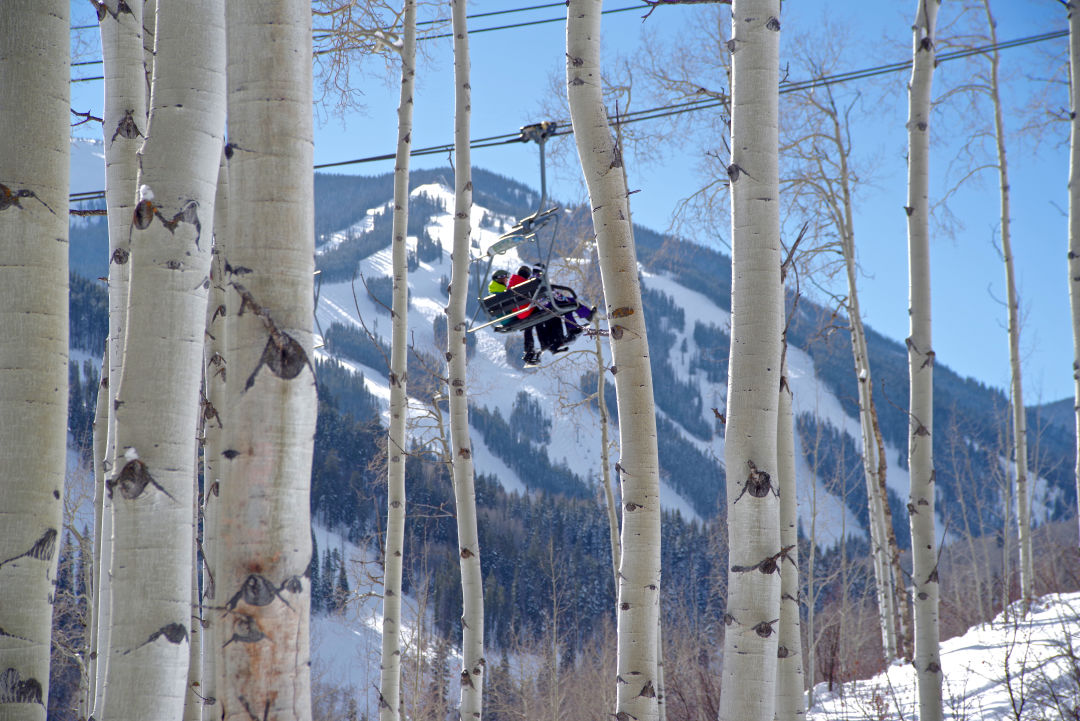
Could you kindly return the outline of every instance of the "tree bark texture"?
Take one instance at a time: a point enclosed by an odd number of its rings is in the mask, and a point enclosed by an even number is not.
[[[619,570],[621,554],[620,543],[620,530],[617,504],[613,492],[610,469],[609,434],[609,418],[605,399],[606,387],[605,366],[601,343],[601,337],[598,333],[595,337],[595,353],[597,361],[597,400],[601,431],[601,479],[606,505],[613,570],[614,587],[617,591],[619,584]]]
[[[106,337],[105,349],[102,360],[93,431],[94,502],[94,521],[92,562],[86,571],[88,576],[86,587],[89,609],[87,684],[86,708],[80,711],[87,719],[94,714],[99,693],[98,682],[103,680],[103,656],[99,651],[101,626],[108,627],[108,622],[101,620],[103,601],[108,602],[99,592],[99,586],[107,581],[107,574],[100,573],[102,566],[108,567],[108,562],[102,551],[106,534],[111,540],[111,507],[105,512],[106,489],[104,465],[107,451],[108,429],[110,415],[109,370],[109,341]],[[111,559],[111,549],[108,555]]]
[[[454,77],[455,89],[455,201],[451,291],[447,308],[448,334],[447,361],[448,365],[451,442],[451,460],[454,486],[463,599],[463,617],[462,662],[459,718],[468,721],[481,719],[485,676],[482,574],[476,512],[474,468],[468,422],[468,408],[465,307],[469,284],[469,252],[472,204],[472,194],[470,141],[471,109],[470,69],[465,0],[451,0],[455,73]]]
[[[1015,493],[1017,508],[1017,534],[1022,605],[1025,612],[1034,598],[1034,582],[1028,477],[1026,409],[1023,400],[1020,346],[1020,309],[1015,279],[1014,262],[1011,243],[1010,194],[1003,114],[999,80],[999,52],[995,49],[989,53],[990,69],[990,91],[994,112],[994,121],[1000,200],[1000,238],[1006,278],[1006,298],[1008,313],[1008,337],[1010,368],[1010,382],[1013,428],[1014,456],[1016,467]],[[996,22],[991,13],[988,0],[982,0],[992,46],[997,45]]]
[[[848,283],[847,311],[850,325],[852,349],[858,387],[858,399],[864,473],[868,496],[871,546],[884,658],[886,665],[899,656],[899,649],[896,631],[898,611],[893,583],[892,566],[893,549],[889,542],[886,510],[888,506],[882,480],[879,476],[886,467],[882,462],[875,432],[875,410],[872,399],[872,377],[857,291],[853,233],[849,224],[842,240],[842,246]],[[850,203],[846,203],[847,216],[850,221]],[[849,193],[845,183],[845,197]]]
[[[225,5],[228,34],[228,205],[225,284],[227,289],[225,412],[217,560],[216,596],[219,613],[217,674],[219,711],[214,714],[224,721],[258,718],[304,721],[311,718],[309,637],[311,536],[309,498],[316,411],[316,392],[312,356],[314,247],[311,5],[301,0],[269,0],[257,3],[231,0]]]
[[[190,644],[193,484],[212,220],[225,118],[225,39],[222,4],[207,0],[183,5],[162,3],[156,19],[155,58],[150,121],[140,157],[138,202],[131,214],[128,301],[122,369],[116,394],[116,459],[107,482],[113,501],[114,531],[111,636],[104,715],[107,719],[180,719],[183,713]]]
[[[1072,318],[1074,349],[1073,372],[1075,384],[1075,412],[1077,460],[1075,472],[1078,507],[1080,511],[1080,100],[1078,100],[1080,84],[1080,8],[1074,0],[1066,6],[1069,26],[1069,60],[1070,94],[1070,157],[1068,191],[1069,195],[1068,212],[1068,262],[1069,290]]]
[[[153,42],[144,36],[145,12],[155,13],[153,7],[145,8],[143,3],[128,3],[117,0],[101,0],[97,6],[103,60],[104,90],[103,130],[106,167],[106,203],[108,211],[109,253],[108,289],[109,296],[108,375],[112,382],[101,390],[106,391],[108,414],[103,431],[106,435],[106,448],[103,463],[109,477],[116,466],[116,391],[119,387],[126,335],[133,211],[137,201],[138,155],[147,134],[151,73],[145,62],[144,41]],[[95,620],[93,714],[100,718],[104,713],[105,683],[110,655],[112,595],[112,496],[108,492],[99,498],[105,524],[101,538],[96,539],[99,582],[95,590]]]
[[[0,464],[6,476],[0,484],[0,718],[12,721],[44,721],[49,690],[51,627],[64,496],[68,387],[68,333],[69,51],[69,4],[67,0],[6,0],[0,4],[0,125],[5,139],[0,144],[0,286],[5,301],[0,305]]]
[[[659,611],[660,563],[660,509],[655,410],[648,346],[630,217],[621,149],[614,142],[603,102],[600,48],[602,2],[598,0],[571,0],[567,11],[567,85],[569,105],[578,152],[588,189],[609,327],[619,419],[620,458],[617,464],[623,505],[618,596],[617,640],[616,715],[625,714],[642,721],[658,718],[657,640]]]
[[[799,721],[806,716],[802,645],[800,623],[801,615],[798,546],[797,484],[792,391],[787,381],[786,339],[781,364],[781,379],[778,406],[777,448],[780,503],[780,538],[782,553],[780,560],[781,591],[777,662],[776,704],[775,721]]]
[[[935,526],[935,492],[932,445],[933,435],[933,393],[932,382],[934,355],[932,348],[929,243],[929,152],[932,75],[935,61],[936,22],[939,0],[918,0],[916,17],[913,27],[913,68],[909,85],[908,152],[908,196],[906,208],[908,222],[910,335],[907,340],[910,384],[909,419],[909,446],[910,492],[908,507],[912,542],[912,577],[915,635],[914,665],[916,669],[919,700],[919,718],[923,721],[940,721],[943,716],[942,693],[942,674],[939,651],[939,594]]]
[[[226,269],[229,203],[228,166],[223,152],[219,168],[206,318],[206,336],[204,347],[202,415],[204,424],[203,433],[203,560],[204,568],[202,605],[205,610],[203,616],[203,684],[200,692],[209,717],[216,717],[218,712],[217,651],[223,641],[220,637],[221,615],[217,610],[220,596],[217,592],[221,550],[220,536],[221,488],[226,481],[224,474],[228,467],[224,462],[224,427],[229,418],[225,386],[227,378],[226,357],[230,291]],[[233,301],[234,313],[239,304]]]
[[[780,511],[777,437],[783,307],[778,196],[778,109],[780,0],[734,0],[732,8],[732,67],[731,162],[728,168],[731,193],[732,282],[731,327],[725,453],[729,549],[728,590],[720,714],[721,721],[772,721],[775,712],[782,553],[780,538]]]
[[[407,393],[408,309],[407,233],[409,202],[409,161],[411,145],[416,48],[416,0],[405,0],[403,11],[403,44],[401,50],[401,77],[398,113],[398,139],[394,172],[394,201],[391,242],[393,282],[389,422],[387,442],[387,523],[384,550],[382,649],[379,708],[381,721],[399,721],[401,717],[401,603],[406,504],[405,478],[408,404]]]

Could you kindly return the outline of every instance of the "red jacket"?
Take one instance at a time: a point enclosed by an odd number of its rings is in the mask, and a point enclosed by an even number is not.
[[[516,273],[510,276],[507,285],[508,288],[512,288],[517,285],[524,283],[527,279]],[[517,314],[517,318],[527,318],[533,311],[528,302],[514,310],[521,310]]]

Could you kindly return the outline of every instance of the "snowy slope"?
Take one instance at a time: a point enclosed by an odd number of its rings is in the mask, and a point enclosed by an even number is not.
[[[513,353],[519,353],[520,336],[513,338],[483,330],[479,331],[477,352],[469,364],[470,391],[473,402],[489,409],[499,408],[506,419],[518,391],[524,391],[540,401],[552,425],[552,440],[546,450],[553,463],[564,462],[584,479],[594,481],[599,477],[600,435],[598,414],[585,405],[576,384],[583,372],[596,369],[591,342],[579,339],[571,351],[552,362],[549,355],[540,369],[521,371],[509,364],[504,343],[511,342]],[[452,215],[448,212],[432,217],[425,229],[444,250],[441,260],[423,264],[409,275],[410,296],[409,335],[415,347],[432,350],[434,318],[443,314],[446,297],[441,284],[451,273]],[[676,348],[686,342],[687,356],[672,363],[677,376],[694,384],[700,391],[704,412],[711,415],[711,407],[723,408],[726,387],[689,372],[686,360],[697,352],[692,330],[696,321],[728,328],[731,317],[705,296],[664,275],[645,272],[642,277],[646,287],[667,293],[686,312],[684,330],[676,330]],[[368,297],[362,282],[325,284],[320,291],[317,317],[324,332],[333,322],[362,327],[387,342],[390,334],[390,316]],[[788,356],[797,412],[810,413],[859,439],[858,421],[845,415],[839,402],[814,373],[812,359],[800,349],[792,348]],[[815,515],[820,544],[827,545],[836,541],[843,530],[859,536],[862,532],[854,516],[811,475],[809,467],[800,454],[800,518],[808,530]],[[474,433],[476,472],[496,475],[508,491],[522,492],[529,484],[484,446],[480,433]],[[479,257],[498,236],[498,232],[479,225],[487,209],[473,206],[473,257]],[[386,247],[360,262],[360,272],[366,280],[391,274],[390,248]],[[685,518],[700,520],[692,504],[664,482],[660,500],[666,509],[679,511]],[[389,394],[384,370],[361,366],[368,388],[385,402]],[[445,186],[433,184],[416,187],[411,196],[425,195],[452,209],[454,196]],[[705,442],[683,431],[681,440],[722,461],[723,439]],[[890,485],[906,494],[907,474],[894,463],[899,454],[890,448]],[[417,401],[410,411],[418,437],[431,430],[423,420],[426,409]],[[371,229],[373,215],[388,211],[388,205],[373,210],[351,230],[358,233]],[[515,268],[522,260],[515,249],[498,258],[498,267]],[[328,246],[340,244],[348,229],[332,235]],[[410,249],[415,249],[417,238],[408,238]],[[552,276],[559,279],[559,267],[552,267]],[[679,418],[667,417],[678,428]]]
[[[1018,721],[1047,721],[1051,719],[1074,718],[1080,695],[1080,593],[1049,595],[1038,600],[1027,618],[1020,620],[1015,603],[1007,616],[1001,615],[941,644],[941,663],[944,675],[943,694],[946,719],[992,721],[1011,719]],[[913,666],[896,664],[874,678],[848,683],[829,692],[825,684],[817,684],[815,705],[807,712],[807,721],[850,721],[906,719],[917,718],[917,693]]]

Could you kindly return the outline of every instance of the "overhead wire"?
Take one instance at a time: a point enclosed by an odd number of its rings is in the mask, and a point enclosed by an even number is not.
[[[566,7],[566,2],[554,2],[543,4],[476,13],[466,16],[470,20],[511,14],[530,11]],[[557,22],[565,22],[565,15],[562,16],[489,27],[468,29],[468,33],[473,34],[526,27]],[[601,10],[602,15],[619,13],[648,8],[646,3],[624,7]],[[433,26],[449,22],[449,19],[438,18],[430,20],[418,21],[417,26]],[[440,34],[418,36],[417,40],[432,40],[452,37],[452,33],[438,33]],[[332,36],[333,32],[328,29],[316,29],[313,39],[320,40]],[[104,79],[102,76],[74,78],[69,82],[86,82]],[[71,64],[74,66],[100,65],[103,61],[99,59]],[[316,55],[326,54],[355,48],[348,47],[316,51]],[[97,25],[72,26],[71,30],[97,28]],[[392,28],[381,28],[385,32]]]
[[[792,82],[780,82],[779,95],[868,78],[909,69],[912,64],[911,59],[857,70],[849,71]],[[624,113],[609,119],[611,127],[647,120],[651,120],[725,106],[727,100],[709,97]],[[1067,37],[1069,31],[1061,30],[937,54],[936,61],[941,63],[987,53],[996,50],[1005,50]],[[519,131],[470,140],[470,148],[474,149],[494,147],[525,142]],[[394,153],[313,165],[314,170],[319,170],[395,159]],[[453,142],[411,150],[410,155],[415,157],[450,153],[454,147]],[[70,195],[71,201],[104,198],[104,190]],[[551,134],[556,137],[574,133],[565,121],[557,121],[560,128]]]

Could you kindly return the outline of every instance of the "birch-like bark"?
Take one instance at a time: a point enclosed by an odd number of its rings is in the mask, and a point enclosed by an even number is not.
[[[1070,157],[1068,191],[1069,196],[1068,211],[1068,273],[1074,347],[1073,371],[1075,384],[1076,465],[1074,470],[1077,493],[1078,510],[1080,510],[1080,104],[1078,100],[1080,84],[1080,4],[1075,0],[1071,0],[1066,4],[1069,28],[1070,126]]]
[[[219,169],[214,221],[204,349],[202,415],[205,423],[203,441],[203,560],[205,569],[202,600],[204,637],[203,642],[203,686],[200,693],[211,717],[218,715],[218,669],[221,615],[217,610],[220,600],[217,588],[220,548],[221,489],[227,467],[224,461],[224,425],[229,419],[225,394],[228,317],[229,290],[226,268],[229,204],[228,165],[223,153]]]
[[[109,301],[108,368],[111,384],[105,387],[108,413],[105,427],[106,445],[102,467],[109,477],[116,466],[116,391],[119,387],[126,334],[132,230],[131,218],[135,206],[138,171],[138,154],[147,133],[150,74],[144,62],[144,41],[153,42],[144,35],[144,10],[144,4],[102,0],[97,6],[103,61],[104,91],[103,128],[106,169],[106,198],[109,245],[108,297]],[[95,540],[98,583],[95,590],[95,641],[92,648],[92,658],[96,664],[92,715],[100,719],[104,714],[105,688],[110,652],[112,597],[113,501],[111,492],[100,496],[103,524],[101,537]]]
[[[906,574],[901,564],[899,547],[893,523],[893,517],[889,503],[886,483],[888,462],[882,433],[874,399],[871,391],[869,398],[869,413],[875,444],[877,448],[878,470],[876,476],[881,498],[888,559],[892,574],[892,589],[897,611],[895,620],[898,625],[897,646],[897,653],[909,662],[912,658],[914,641],[912,634],[911,611],[910,600],[907,594]],[[863,350],[868,359],[868,351]]]
[[[392,266],[393,280],[389,423],[387,442],[387,520],[384,559],[382,646],[379,713],[381,721],[399,721],[401,717],[401,603],[406,504],[405,468],[406,464],[408,313],[407,233],[409,200],[409,162],[411,143],[416,47],[416,0],[404,0],[403,17],[403,43],[401,49],[401,78],[398,114],[398,140],[394,173],[394,204],[392,228]]]
[[[1008,332],[1014,448],[1016,469],[1017,537],[1019,554],[1020,587],[1022,604],[1025,614],[1034,597],[1034,587],[1028,475],[1026,412],[1023,399],[1020,348],[1020,315],[1011,242],[1010,193],[1003,114],[999,80],[999,54],[997,48],[996,22],[991,13],[988,0],[982,0],[993,51],[989,52],[990,72],[989,91],[993,105],[1000,201],[1000,238],[1006,278],[1006,298],[1008,313]]]
[[[792,392],[787,380],[786,347],[786,331],[782,351],[780,388],[778,406],[777,452],[778,487],[780,498],[780,540],[782,551],[780,562],[780,620],[778,634],[776,700],[775,721],[795,721],[806,718],[802,646],[800,623],[801,616],[798,545],[797,489]]]
[[[93,462],[95,485],[94,503],[93,562],[87,572],[86,592],[89,605],[89,620],[87,654],[88,664],[86,708],[79,712],[86,718],[93,716],[98,695],[99,671],[103,670],[102,657],[99,652],[101,624],[99,620],[102,612],[102,598],[98,591],[99,584],[106,580],[101,573],[103,540],[106,534],[111,538],[111,507],[105,515],[106,490],[104,465],[106,457],[110,411],[109,372],[109,342],[107,337],[101,367],[93,430]]]
[[[909,85],[908,152],[908,196],[906,209],[908,220],[910,335],[907,340],[910,379],[909,444],[910,493],[908,506],[912,541],[912,577],[915,635],[914,665],[916,669],[919,700],[919,718],[923,721],[939,721],[943,718],[942,679],[939,650],[939,594],[935,526],[935,494],[932,443],[933,397],[932,378],[934,355],[932,348],[929,243],[929,132],[932,76],[935,60],[935,33],[939,0],[918,0],[913,32],[913,69]]]
[[[637,257],[630,225],[627,188],[622,170],[622,152],[614,142],[603,102],[600,58],[601,0],[571,0],[568,7],[566,72],[569,106],[578,152],[588,190],[610,332],[613,368],[619,413],[620,459],[615,466],[620,478],[623,509],[618,580],[616,715],[651,721],[658,717],[657,669],[660,568],[660,512],[655,410],[648,346],[637,268]]]
[[[448,364],[451,450],[451,464],[455,494],[459,552],[463,597],[462,638],[462,663],[459,719],[480,721],[482,710],[485,660],[484,656],[483,593],[476,511],[474,468],[468,422],[467,362],[466,353],[466,295],[468,291],[472,194],[470,140],[471,108],[470,67],[465,0],[451,0],[455,73],[455,202],[451,289],[447,309],[448,335],[447,360]]]
[[[125,349],[116,397],[116,460],[107,483],[112,496],[114,521],[112,627],[104,715],[105,719],[179,719],[183,714],[190,641],[192,544],[196,439],[212,220],[225,118],[225,48],[224,15],[220,2],[204,0],[180,6],[164,2],[158,12],[150,124],[140,155],[139,200],[130,218],[131,247]]]
[[[312,162],[313,157],[311,5],[301,0],[268,0],[257,3],[231,0],[225,5],[228,34],[228,196],[226,365],[224,448],[219,459],[225,479],[220,488],[219,541],[216,595],[219,610],[217,719],[227,720],[260,718],[304,721],[311,718],[309,633],[311,536],[309,499],[316,401],[312,348],[314,251]]]
[[[4,300],[0,307],[0,466],[6,477],[0,484],[0,718],[12,721],[44,721],[49,690],[51,627],[64,494],[68,387],[68,335],[69,47],[69,3],[65,0],[5,0],[0,6],[0,124],[5,139],[0,144],[0,284]]]
[[[148,73],[144,65],[144,5],[138,2],[129,3],[118,0],[102,0],[97,6],[101,38],[105,95],[103,118],[110,261],[109,272],[109,315],[110,371],[118,386],[125,334],[128,288],[132,213],[135,207],[138,170],[137,154],[146,138],[149,100]]]
[[[849,319],[853,357],[858,385],[858,399],[864,473],[867,489],[872,555],[884,658],[886,665],[899,656],[896,629],[898,610],[894,591],[891,560],[893,553],[888,541],[886,513],[887,504],[880,476],[884,469],[875,432],[875,411],[872,400],[872,378],[865,335],[858,299],[850,202],[844,202],[847,225],[841,241],[848,283],[847,311]],[[845,201],[848,196],[848,184],[844,182]],[[842,173],[846,173],[846,161],[842,160]]]
[[[722,690],[719,714],[721,721],[772,721],[775,712],[782,553],[780,535],[777,440],[783,306],[778,198],[778,108],[780,0],[734,0],[732,10],[732,78],[731,163],[728,167],[732,202],[732,318],[728,384],[725,459],[727,482],[728,535],[731,539]]]
[[[192,598],[192,609],[189,624],[189,635],[190,641],[187,686],[184,701],[183,721],[202,721],[204,706],[201,696],[204,673],[202,661],[204,644],[204,637],[202,624],[203,608],[200,601],[199,580],[201,562],[199,556],[199,518],[201,511],[199,494],[197,489],[198,477],[191,479],[196,488],[193,494],[194,502],[192,508],[194,531],[192,538],[191,592]],[[200,468],[197,456],[193,462],[195,469]],[[201,439],[201,428],[198,435]]]
[[[613,491],[610,471],[609,432],[609,417],[606,405],[606,380],[605,373],[607,369],[604,363],[600,333],[594,336],[597,365],[597,397],[601,430],[601,478],[606,504],[613,569],[614,587],[617,595],[619,584],[619,570],[621,553],[618,511]]]

